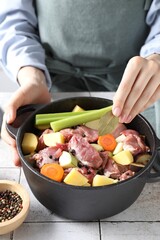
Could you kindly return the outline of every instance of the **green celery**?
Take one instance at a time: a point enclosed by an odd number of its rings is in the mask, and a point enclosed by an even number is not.
[[[50,123],[51,128],[56,132],[62,129],[69,127],[75,126],[80,124],[84,124],[84,123],[98,119],[103,116],[106,112],[111,111],[112,107],[113,106],[109,106],[104,108],[98,109],[96,109],[89,112],[90,111],[84,111],[83,114],[81,114],[64,118]]]
[[[50,122],[56,121],[62,119],[67,118],[65,117],[70,117],[83,114],[86,112],[91,112],[95,110],[85,110],[87,111],[77,112],[70,112],[54,113],[50,113],[40,114],[36,114],[35,119],[35,125],[43,125],[50,124]]]
[[[49,122],[51,122],[63,119],[65,117],[61,116],[63,117],[53,117],[39,118],[34,119],[36,120],[35,123],[36,127],[38,125],[46,125],[51,123]]]

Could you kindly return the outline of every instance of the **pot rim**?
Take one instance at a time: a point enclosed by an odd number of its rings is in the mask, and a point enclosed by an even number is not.
[[[112,184],[108,185],[91,187],[89,186],[77,186],[65,184],[51,179],[45,176],[44,176],[39,172],[28,162],[27,161],[24,156],[21,149],[20,144],[17,144],[18,148],[18,152],[19,152],[22,163],[32,172],[37,175],[41,178],[49,182],[49,183],[53,183],[59,186],[67,188],[67,187],[72,188],[75,190],[89,190],[90,188],[90,191],[113,187],[117,187],[117,186],[125,184],[137,178],[139,178],[143,177],[144,173],[149,171],[153,165],[154,163],[157,152],[156,150],[157,144],[157,137],[153,128],[146,118],[140,114],[139,114],[133,119],[140,118],[141,118],[144,123],[147,124],[148,128],[149,128],[153,138],[155,141],[155,146],[153,150],[151,160],[147,163],[145,167],[138,171],[134,176],[122,181]],[[45,108],[57,103],[62,102],[69,100],[80,99],[84,99],[86,98],[87,100],[92,99],[97,99],[101,100],[105,102],[107,101],[112,103],[112,100],[104,98],[99,97],[83,96],[79,96],[75,97],[59,99],[58,99],[45,105],[43,105],[34,111],[20,127],[17,132],[16,139],[17,143],[22,133],[23,128],[29,120],[33,118],[37,113],[39,113],[45,109]]]

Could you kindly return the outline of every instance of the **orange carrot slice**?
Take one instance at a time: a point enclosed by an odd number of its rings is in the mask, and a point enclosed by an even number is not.
[[[113,151],[115,148],[117,144],[117,143],[113,135],[111,134],[105,134],[107,135],[99,136],[98,140],[98,144],[102,146],[104,149],[104,150],[109,151]]]
[[[56,163],[51,163],[43,165],[40,171],[40,173],[51,179],[56,181],[61,182],[63,178],[64,172],[63,168],[58,164]]]

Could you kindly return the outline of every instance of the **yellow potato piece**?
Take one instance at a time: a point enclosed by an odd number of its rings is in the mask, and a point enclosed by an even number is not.
[[[25,155],[33,153],[36,149],[38,144],[38,140],[36,135],[32,133],[25,133],[22,141],[22,150],[24,155],[25,153]]]
[[[73,108],[72,112],[79,112],[86,111],[78,105],[77,105]]]
[[[119,181],[108,177],[104,175],[101,175],[97,174],[93,179],[92,185],[93,187],[97,186],[101,186],[113,184],[118,182]]]
[[[64,178],[64,182],[67,184],[78,186],[83,186],[87,184],[88,180],[87,178],[80,173],[77,169],[73,168],[68,175]]]
[[[133,156],[130,151],[126,150],[124,150],[118,153],[112,157],[115,161],[117,163],[123,165],[128,165],[134,162],[134,160]]]
[[[82,186],[89,187],[91,186],[91,184],[87,182],[85,185]]]
[[[60,132],[57,132],[53,133],[48,133],[43,135],[43,139],[46,146],[56,146],[57,143],[62,143],[60,144],[64,143],[64,137]]]

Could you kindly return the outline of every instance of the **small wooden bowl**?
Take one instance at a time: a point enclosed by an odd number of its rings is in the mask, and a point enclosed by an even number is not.
[[[28,193],[21,184],[19,184],[14,181],[4,180],[0,180],[0,192],[2,192],[8,190],[14,192],[16,192],[22,199],[22,203],[23,207],[22,209],[16,216],[9,220],[7,220],[4,222],[0,222],[0,235],[6,234],[18,228],[24,221],[27,216],[28,212],[29,212],[29,208],[30,202],[29,195]]]

